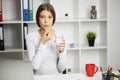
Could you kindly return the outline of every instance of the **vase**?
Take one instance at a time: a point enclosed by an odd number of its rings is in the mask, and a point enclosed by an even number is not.
[[[88,40],[89,46],[92,47],[94,46],[95,40],[96,39],[92,40]]]
[[[90,15],[91,14],[90,18],[92,19],[96,19],[97,17],[97,12],[96,7],[97,6],[93,5],[91,7]]]

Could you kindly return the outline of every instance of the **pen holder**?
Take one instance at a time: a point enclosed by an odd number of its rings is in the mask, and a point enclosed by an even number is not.
[[[120,75],[116,75],[112,73],[108,75],[105,73],[103,73],[102,76],[102,80],[120,80]]]

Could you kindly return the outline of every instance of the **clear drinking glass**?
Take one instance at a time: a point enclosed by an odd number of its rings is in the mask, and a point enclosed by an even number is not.
[[[55,39],[56,47],[59,51],[61,54],[61,44],[64,37],[63,38],[63,34],[56,34]]]
[[[56,34],[55,38],[56,44],[60,44],[62,41],[64,37],[63,38],[63,34]]]

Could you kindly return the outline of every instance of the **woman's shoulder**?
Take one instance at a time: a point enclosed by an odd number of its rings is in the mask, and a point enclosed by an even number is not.
[[[35,31],[31,32],[27,34],[27,37],[32,37],[30,38],[37,37],[39,36],[38,31]]]

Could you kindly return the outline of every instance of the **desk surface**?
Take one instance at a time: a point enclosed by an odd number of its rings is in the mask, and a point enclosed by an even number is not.
[[[102,76],[100,72],[97,73],[93,76],[95,77],[88,77],[85,75],[80,73],[70,74],[66,74],[52,75],[34,75],[34,80],[102,80]]]

